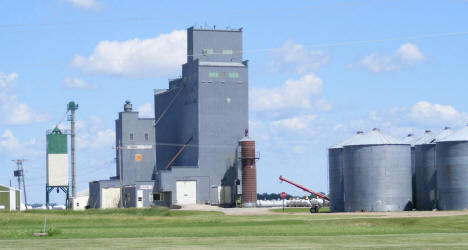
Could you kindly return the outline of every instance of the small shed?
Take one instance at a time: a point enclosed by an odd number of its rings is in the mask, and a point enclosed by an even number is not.
[[[70,198],[71,202],[72,210],[85,210],[89,203],[89,189],[85,189],[77,193],[75,197],[72,197]]]
[[[20,191],[17,189],[3,185],[0,185],[0,210],[11,211],[19,211],[20,209]]]

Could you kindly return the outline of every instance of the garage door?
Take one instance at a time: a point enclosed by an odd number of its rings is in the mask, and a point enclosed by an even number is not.
[[[176,182],[177,204],[183,205],[186,204],[196,204],[196,189],[197,189],[196,185],[196,181],[178,181]]]

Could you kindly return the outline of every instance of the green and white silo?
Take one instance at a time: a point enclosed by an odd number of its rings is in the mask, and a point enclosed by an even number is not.
[[[67,135],[60,130],[57,127],[47,134],[47,174],[47,186],[52,187],[69,187],[68,176],[68,162],[67,139]]]

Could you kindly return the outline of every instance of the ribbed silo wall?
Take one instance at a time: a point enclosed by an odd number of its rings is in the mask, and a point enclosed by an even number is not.
[[[415,152],[415,146],[412,146],[411,149],[411,172],[412,180],[411,178],[412,189],[413,205],[417,203],[417,193],[416,174],[416,168],[415,157],[416,159]]]
[[[345,146],[344,149],[344,191],[345,211],[349,212],[360,211],[400,211],[412,209],[411,162],[411,149],[409,145],[359,145],[357,146]]]
[[[329,185],[330,207],[330,212],[344,212],[344,196],[343,161],[343,148],[333,148],[328,150],[329,156]]]
[[[415,145],[415,155],[416,177],[416,200],[416,210],[431,210],[436,208],[436,175],[435,152],[435,144],[425,144],[421,145]]]
[[[438,142],[436,148],[437,185],[439,198],[438,207],[442,210],[455,210],[468,209],[468,142]]]

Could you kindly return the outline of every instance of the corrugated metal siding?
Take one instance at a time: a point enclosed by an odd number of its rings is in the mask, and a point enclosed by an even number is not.
[[[344,197],[345,211],[351,212],[356,211],[397,211],[408,210],[412,208],[411,167],[411,153],[409,145],[355,145],[355,146],[344,146],[344,160],[346,163],[344,167]]]
[[[415,145],[416,165],[416,200],[416,210],[431,210],[436,208],[436,175],[435,152],[436,144],[425,144],[421,145]]]
[[[443,210],[453,210],[468,209],[468,141],[456,141],[452,142],[446,141],[448,142],[438,142],[436,148],[437,185],[439,196],[439,208]]]
[[[344,212],[344,188],[343,165],[343,148],[331,148],[328,150],[329,156],[329,184],[330,206],[330,212]]]

